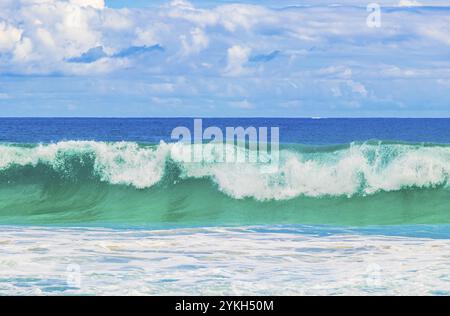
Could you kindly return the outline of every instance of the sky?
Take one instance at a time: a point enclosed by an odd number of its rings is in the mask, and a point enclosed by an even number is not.
[[[196,1],[176,0],[0,0],[0,116],[103,117],[166,117],[175,116],[210,117],[450,117],[450,1],[379,0],[375,1],[337,0],[260,0],[236,1],[228,0]]]

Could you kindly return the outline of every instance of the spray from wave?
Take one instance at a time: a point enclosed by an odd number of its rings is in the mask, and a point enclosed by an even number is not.
[[[109,143],[90,141],[69,141],[52,144],[28,145],[0,144],[0,217],[14,223],[19,214],[23,220],[28,215],[43,222],[62,222],[66,220],[80,222],[98,219],[137,219],[147,223],[195,221],[200,219],[215,220],[223,219],[223,212],[240,215],[235,220],[246,221],[248,216],[265,221],[272,218],[273,222],[296,221],[312,222],[323,221],[323,216],[336,208],[342,217],[350,209],[360,208],[359,212],[378,207],[386,208],[389,204],[399,210],[410,209],[408,214],[415,214],[415,208],[405,201],[409,199],[431,199],[440,205],[421,204],[423,214],[430,213],[425,208],[440,210],[447,207],[450,167],[450,147],[441,145],[384,143],[376,142],[324,147],[310,147],[298,145],[287,145],[282,147],[277,168],[269,168],[263,163],[229,163],[220,161],[214,153],[219,151],[217,145],[208,144],[208,159],[198,162],[187,162],[185,146],[181,143],[152,145],[127,142]],[[312,211],[320,212],[322,218],[315,220],[318,215],[310,216]],[[237,146],[232,150],[242,150],[248,153],[248,149]]]
[[[26,147],[14,145],[0,145],[0,175],[13,168],[30,167],[49,167],[62,178],[75,178],[82,173],[80,169],[85,168],[84,172],[109,184],[129,185],[139,189],[149,188],[159,183],[168,171],[166,167],[169,162],[176,164],[180,172],[179,179],[194,178],[210,178],[220,190],[234,198],[252,197],[258,200],[281,200],[303,195],[313,197],[319,197],[324,195],[345,196],[373,194],[380,191],[393,191],[411,187],[424,188],[447,187],[450,170],[450,147],[395,144],[353,144],[337,150],[319,151],[287,149],[282,150],[279,167],[268,171],[265,164],[217,162],[213,160],[194,162],[188,162],[179,154],[188,152],[175,148],[188,145],[163,143],[152,146],[147,146],[129,142],[113,143],[69,141],[55,144]]]

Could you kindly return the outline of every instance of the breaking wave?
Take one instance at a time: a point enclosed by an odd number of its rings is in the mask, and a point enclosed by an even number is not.
[[[0,177],[11,170],[29,167],[47,167],[63,178],[76,180],[81,174],[86,174],[113,185],[129,185],[139,189],[146,189],[158,184],[166,176],[168,162],[178,166],[180,179],[193,178],[209,178],[216,184],[219,190],[234,198],[252,197],[258,200],[280,200],[292,198],[302,195],[313,197],[319,197],[325,195],[337,196],[341,195],[350,196],[357,194],[367,195],[382,191],[394,191],[412,187],[421,188],[448,187],[448,180],[450,172],[450,147],[398,144],[352,144],[342,147],[318,148],[317,152],[311,148],[297,146],[281,150],[279,163],[268,168],[265,163],[235,162],[236,163],[218,162],[214,157],[197,162],[189,162],[185,155],[187,145],[177,144],[142,145],[128,142],[110,143],[83,141],[70,141],[47,145],[28,146],[0,145]]]
[[[230,214],[240,214],[245,217],[269,209],[286,210],[285,214],[280,217],[265,214],[263,221],[272,218],[274,222],[286,220],[308,222],[317,215],[305,217],[312,209],[322,213],[338,208],[344,214],[348,209],[358,207],[362,213],[367,208],[381,207],[390,209],[384,202],[401,209],[430,208],[434,210],[448,209],[450,162],[450,146],[442,145],[374,142],[354,143],[346,145],[317,147],[297,145],[285,145],[281,147],[278,164],[239,162],[232,163],[222,162],[218,157],[223,147],[216,144],[205,145],[207,153],[206,158],[198,162],[189,162],[188,156],[190,146],[179,143],[141,144],[130,142],[109,143],[90,141],[67,141],[51,144],[36,144],[28,145],[0,144],[0,220],[15,222],[18,215],[30,214],[44,222],[71,220],[81,222],[92,219],[135,218],[138,223],[138,217],[145,222],[183,221],[187,218],[194,222],[200,218],[219,219],[217,209],[228,210]],[[405,199],[414,197],[419,199],[426,198],[417,206],[405,205]],[[246,148],[235,146],[231,150],[251,153]],[[432,200],[441,206],[431,207]],[[171,217],[167,219],[168,210],[172,210]],[[81,221],[80,214],[89,215]],[[384,203],[376,203],[382,196]],[[424,193],[434,195],[425,198]],[[262,157],[266,152],[256,153]]]

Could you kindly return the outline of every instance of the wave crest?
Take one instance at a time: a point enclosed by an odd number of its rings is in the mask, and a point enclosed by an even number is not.
[[[284,200],[303,195],[311,197],[369,195],[381,191],[396,191],[408,188],[427,188],[442,187],[447,188],[450,171],[450,146],[430,146],[407,144],[355,144],[326,151],[322,150],[302,150],[297,147],[288,147],[281,150],[278,168],[272,169],[261,163],[224,163],[210,158],[197,163],[187,162],[180,147],[187,146],[179,143],[169,144],[162,142],[158,145],[151,146],[128,142],[109,143],[90,141],[69,141],[46,145],[27,146],[0,144],[0,179],[5,171],[15,167],[36,166],[43,163],[62,175],[72,175],[71,162],[76,161],[92,175],[107,183],[133,186],[138,189],[146,189],[158,184],[167,174],[167,162],[174,162],[180,173],[176,175],[181,179],[196,178],[209,178],[216,184],[219,190],[236,199],[251,197],[260,200]],[[240,147],[235,150],[246,150]]]

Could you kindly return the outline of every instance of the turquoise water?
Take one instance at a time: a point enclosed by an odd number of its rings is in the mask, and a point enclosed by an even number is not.
[[[6,144],[0,145],[0,224],[27,224],[145,226],[149,227],[284,224],[377,225],[420,224],[450,224],[450,199],[448,178],[450,171],[450,145],[369,142],[335,146],[282,145],[279,161],[273,170],[267,171],[264,163],[228,163],[206,160],[198,163],[186,162],[175,151],[181,144],[166,144],[150,145],[127,142],[68,141],[50,144],[32,145]]]
[[[185,158],[192,146],[170,142],[170,132],[175,126],[192,126],[192,119],[0,119],[0,294],[49,295],[285,295],[295,294],[316,295],[373,295],[394,294],[445,295],[450,293],[450,268],[448,254],[450,250],[450,119],[274,119],[207,119],[204,126],[276,126],[280,128],[280,155],[275,164],[244,162],[225,163],[216,157],[221,145],[209,144],[202,160],[194,163]],[[250,155],[248,147],[235,145],[228,150]],[[266,157],[264,151],[258,151],[255,156]]]

